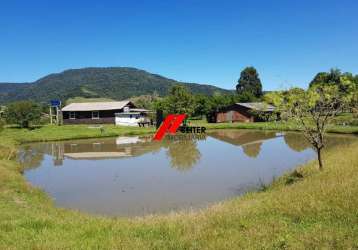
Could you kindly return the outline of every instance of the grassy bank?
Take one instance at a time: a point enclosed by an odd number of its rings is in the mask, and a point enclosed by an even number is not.
[[[31,129],[7,128],[2,133],[2,138],[13,140],[20,143],[46,141],[66,140],[71,139],[80,139],[102,137],[109,137],[125,135],[141,135],[155,132],[155,128],[151,128],[145,127],[146,128],[134,127],[127,127],[111,125],[96,126],[84,125],[69,125],[63,126],[47,125],[40,127]]]
[[[208,123],[204,120],[190,120],[190,124],[194,126],[204,126],[209,129],[246,129],[265,130],[288,131],[300,131],[299,127],[293,122],[266,122],[244,123]],[[358,126],[351,126],[333,125],[329,125],[327,131],[329,133],[355,134],[358,134]]]
[[[0,159],[0,249],[56,249],[75,248],[84,249],[93,248],[116,249],[230,249],[243,248],[247,249],[260,248],[292,249],[319,248],[345,249],[358,247],[358,164],[358,141],[350,145],[341,146],[325,153],[325,170],[319,173],[315,160],[299,169],[304,178],[298,178],[288,175],[280,178],[264,191],[253,193],[195,212],[185,212],[159,216],[150,216],[132,219],[121,218],[115,219],[96,217],[73,211],[55,208],[51,200],[41,191],[27,184],[21,174],[22,168],[12,159]],[[96,137],[101,136],[99,129],[88,130],[77,126],[75,132],[68,126],[60,128],[45,127],[38,130],[28,131],[9,129],[3,130],[0,152],[16,148],[15,143],[28,141]],[[132,134],[131,129],[106,127],[108,136]],[[150,133],[152,129],[141,129],[141,133]],[[70,136],[61,128],[72,130]],[[45,137],[44,132],[52,132]]]

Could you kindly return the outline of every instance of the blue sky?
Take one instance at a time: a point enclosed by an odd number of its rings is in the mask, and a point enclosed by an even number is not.
[[[208,0],[152,1],[25,1],[7,0],[0,2],[0,82],[26,82],[33,81],[49,73],[60,72],[66,69],[94,66],[127,66],[139,68],[171,78],[183,81],[213,84],[225,88],[234,88],[241,71],[246,66],[252,65],[258,69],[265,90],[285,88],[292,86],[305,87],[318,71],[327,71],[333,67],[358,74],[358,0],[313,0],[212,1]]]

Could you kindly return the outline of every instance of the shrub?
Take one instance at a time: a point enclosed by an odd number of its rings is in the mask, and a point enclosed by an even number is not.
[[[9,124],[16,124],[23,128],[29,128],[30,124],[33,123],[39,122],[41,117],[41,110],[40,106],[35,103],[31,101],[22,101],[18,102],[15,102],[9,105],[6,110],[5,114],[6,120]]]
[[[287,185],[293,184],[295,182],[303,178],[303,175],[296,170],[295,170],[287,176],[285,183]]]
[[[0,133],[2,131],[5,125],[5,121],[4,120],[0,118]]]

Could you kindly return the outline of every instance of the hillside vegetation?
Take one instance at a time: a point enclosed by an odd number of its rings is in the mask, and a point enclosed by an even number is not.
[[[160,96],[166,95],[171,87],[177,84],[182,84],[188,87],[192,93],[211,95],[216,92],[225,93],[231,93],[231,91],[208,85],[192,83],[185,83],[166,78],[162,76],[134,68],[122,67],[112,67],[108,68],[88,68],[67,70],[61,73],[51,74],[40,79],[32,83],[0,83],[0,104],[5,104],[13,101],[24,100],[32,100],[38,102],[47,102],[52,99],[59,99],[63,101],[74,97],[97,98],[107,98],[117,100],[126,99],[135,96],[157,94]]]
[[[115,101],[115,100],[108,98],[90,98],[78,97],[74,97],[69,99],[63,104],[66,105],[73,103],[80,103],[97,102],[110,102]]]

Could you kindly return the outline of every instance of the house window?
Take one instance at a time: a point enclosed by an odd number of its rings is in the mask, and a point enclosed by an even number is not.
[[[92,119],[99,119],[99,111],[92,111]]]
[[[72,119],[76,119],[76,117],[75,112],[70,112],[69,114],[69,118]]]

